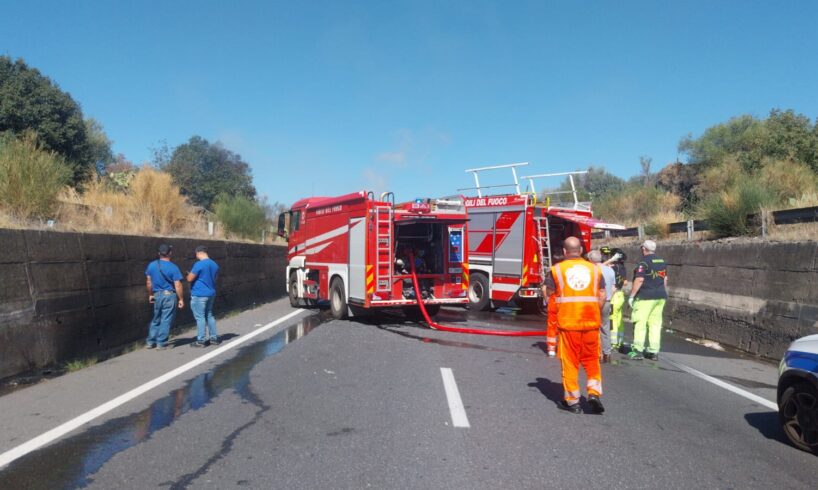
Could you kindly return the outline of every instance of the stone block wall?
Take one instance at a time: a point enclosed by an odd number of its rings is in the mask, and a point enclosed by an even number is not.
[[[218,313],[269,301],[286,294],[283,280],[286,255],[285,247],[217,241],[41,231],[0,229],[0,379],[75,359],[88,357],[118,348],[145,337],[152,310],[147,301],[144,271],[148,261],[156,259],[158,243],[166,242],[174,246],[173,261],[185,272],[195,263],[194,248],[201,243],[208,246],[209,254],[221,267],[215,308]],[[193,324],[193,317],[187,305],[177,316],[176,325]],[[190,290],[184,281],[187,304]]]
[[[818,333],[818,243],[813,241],[795,242],[771,242],[753,239],[712,242],[676,243],[659,243],[657,254],[668,262],[669,286],[669,301],[665,311],[665,321],[671,328],[715,341],[758,355],[779,360],[791,341],[802,336]],[[622,247],[628,255],[627,268],[630,276],[640,253],[638,246]]]

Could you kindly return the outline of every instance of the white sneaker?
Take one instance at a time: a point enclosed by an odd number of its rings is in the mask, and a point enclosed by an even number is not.
[[[556,357],[556,355],[555,351],[548,351],[548,357],[552,358]]]

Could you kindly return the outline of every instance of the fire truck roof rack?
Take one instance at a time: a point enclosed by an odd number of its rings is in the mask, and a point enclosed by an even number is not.
[[[573,198],[572,209],[577,210],[591,211],[591,202],[579,202],[577,192],[573,176],[578,175],[587,174],[589,171],[573,171],[571,172],[566,172],[539,174],[520,177],[524,180],[529,180],[526,189],[526,193],[531,193],[537,196],[534,180],[540,178],[567,176],[571,187],[571,191],[552,191],[546,192],[542,195],[548,196],[555,195],[571,194]],[[563,207],[562,202],[559,207]]]
[[[381,193],[380,197],[380,201],[383,202],[389,202],[394,208],[395,202],[395,196],[393,192],[388,191],[386,192]]]
[[[475,190],[477,191],[478,197],[482,197],[482,189],[514,187],[517,194],[520,194],[520,187],[516,169],[516,167],[527,166],[529,162],[522,162],[516,163],[491,166],[469,169],[465,170],[466,173],[472,173],[475,183],[475,187],[458,189],[458,191]],[[481,186],[479,180],[478,173],[483,171],[494,170],[503,168],[510,168],[512,172],[514,182],[511,184],[506,184],[486,186]]]

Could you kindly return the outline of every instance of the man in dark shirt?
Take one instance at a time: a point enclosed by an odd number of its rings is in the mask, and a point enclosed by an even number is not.
[[[162,350],[168,347],[169,332],[176,315],[176,308],[184,308],[181,280],[182,274],[179,268],[171,261],[172,247],[166,244],[161,244],[158,249],[158,258],[150,263],[145,270],[146,280],[146,286],[149,296],[149,301],[153,306],[153,317],[149,327],[149,331],[147,339],[147,347]]]
[[[656,243],[651,240],[646,240],[641,247],[643,256],[635,268],[633,285],[628,302],[632,309],[631,315],[634,326],[634,336],[631,352],[627,355],[632,359],[639,360],[644,358],[658,360],[658,353],[660,349],[662,326],[662,316],[667,297],[667,270],[665,261],[655,255]],[[650,347],[645,352],[645,338],[647,332]]]

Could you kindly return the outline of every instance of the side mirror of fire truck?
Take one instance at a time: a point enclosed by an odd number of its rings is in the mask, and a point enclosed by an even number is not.
[[[278,220],[277,235],[287,240],[288,236],[287,229],[287,225],[288,217],[290,213],[285,211],[278,216]]]

